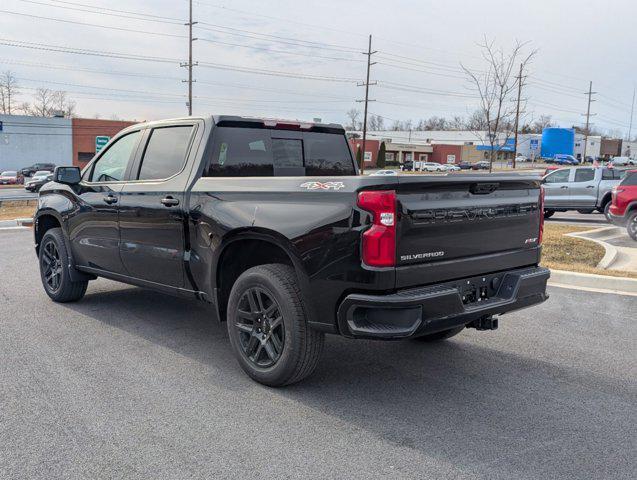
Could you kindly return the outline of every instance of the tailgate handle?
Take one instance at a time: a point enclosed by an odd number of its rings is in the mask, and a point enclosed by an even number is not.
[[[470,192],[477,195],[484,194],[488,194],[493,192],[499,188],[499,183],[475,183],[470,186]]]

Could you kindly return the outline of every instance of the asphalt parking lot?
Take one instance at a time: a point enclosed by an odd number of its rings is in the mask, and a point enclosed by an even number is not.
[[[225,330],[203,305],[103,280],[93,281],[83,302],[63,305],[49,302],[40,284],[30,231],[0,231],[0,478],[344,478],[633,479],[637,477],[637,297],[550,288],[551,299],[541,306],[504,316],[496,333],[468,330],[446,343],[425,345],[410,341],[392,342],[355,341],[329,336],[321,363],[314,376],[303,383],[284,389],[268,389],[249,380],[234,362]]]

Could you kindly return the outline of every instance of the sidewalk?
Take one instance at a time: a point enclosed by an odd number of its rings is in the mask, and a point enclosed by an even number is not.
[[[568,234],[569,236],[586,239],[597,243],[603,246],[606,250],[606,254],[599,264],[597,268],[637,272],[637,242],[633,241],[628,235],[624,227],[607,226],[583,232]]]

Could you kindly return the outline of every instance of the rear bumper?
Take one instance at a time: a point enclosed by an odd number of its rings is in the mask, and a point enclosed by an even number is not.
[[[431,286],[405,290],[386,295],[351,294],[343,300],[338,309],[338,323],[341,334],[348,337],[390,339],[420,336],[467,324],[481,318],[501,314],[543,302],[547,299],[546,286],[550,273],[548,269],[540,267],[530,267],[453,281]]]

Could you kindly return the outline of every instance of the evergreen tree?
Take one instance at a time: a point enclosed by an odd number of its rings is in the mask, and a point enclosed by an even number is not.
[[[384,141],[382,141],[380,146],[378,154],[377,163],[377,167],[381,169],[384,169],[386,165],[386,146]]]

